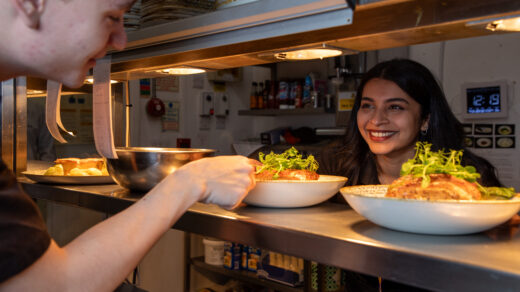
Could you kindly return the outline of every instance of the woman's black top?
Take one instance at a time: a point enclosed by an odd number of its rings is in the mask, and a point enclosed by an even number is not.
[[[24,193],[13,174],[2,161],[0,163],[0,283],[19,273],[36,261],[48,249],[51,240],[42,217],[36,205],[30,197]]]

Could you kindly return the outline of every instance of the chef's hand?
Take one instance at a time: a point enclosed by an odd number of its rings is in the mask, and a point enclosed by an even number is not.
[[[198,183],[202,191],[199,201],[206,203],[212,203],[228,209],[234,208],[240,204],[243,199],[247,194],[255,185],[253,160],[247,158],[243,156],[218,156],[216,157],[199,159],[184,166],[182,170],[189,170],[191,174],[191,181]]]

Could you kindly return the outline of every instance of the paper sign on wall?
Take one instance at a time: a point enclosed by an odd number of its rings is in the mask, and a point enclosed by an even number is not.
[[[174,101],[169,101],[167,102],[166,103],[166,108],[165,113],[162,118],[162,130],[165,131],[179,131],[180,111],[180,102]]]
[[[156,83],[157,89],[155,90],[159,91],[178,92],[179,90],[179,80],[178,76],[166,76],[168,77],[164,77],[156,78]]]
[[[151,94],[150,79],[140,79],[139,83],[140,85],[140,97],[144,98],[148,98]]]
[[[351,111],[353,108],[356,92],[354,91],[342,91],[338,93],[338,111]]]

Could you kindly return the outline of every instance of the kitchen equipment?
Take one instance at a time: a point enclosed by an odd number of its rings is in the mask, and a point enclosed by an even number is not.
[[[366,185],[362,186],[343,187],[340,191],[351,207],[357,212],[372,222],[381,226],[396,230],[424,234],[455,235],[475,233],[489,229],[505,222],[520,210],[520,196],[509,200],[476,200],[472,201],[442,200],[437,201],[391,198],[385,196],[388,185]]]
[[[79,185],[102,184],[111,184],[115,182],[111,177],[107,175],[95,176],[76,176],[54,175],[45,175],[45,170],[33,170],[27,171],[21,173],[30,179],[39,183],[52,184],[68,184]]]
[[[107,168],[109,173],[116,182],[123,187],[134,191],[145,192],[151,189],[165,177],[183,165],[192,161],[205,157],[213,155],[216,150],[206,149],[182,148],[165,148],[143,147],[116,147],[117,159],[107,159]]]
[[[248,194],[244,200],[245,203],[252,205],[264,207],[287,208],[305,207],[315,205],[323,202],[332,197],[347,181],[347,177],[324,175],[320,175],[319,180],[257,180],[255,188]]]

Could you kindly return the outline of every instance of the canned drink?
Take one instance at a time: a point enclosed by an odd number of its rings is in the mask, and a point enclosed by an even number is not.
[[[280,110],[281,109],[286,109],[288,108],[289,90],[289,85],[288,83],[284,81],[280,81],[279,83],[278,90],[277,98]]]
[[[240,244],[230,242],[226,242],[224,245],[224,267],[228,269],[235,270],[239,270],[240,268],[241,250],[242,248]]]
[[[290,97],[288,105],[289,105],[289,108],[299,108],[301,107],[302,95],[302,85],[297,81],[291,83],[290,92]]]

